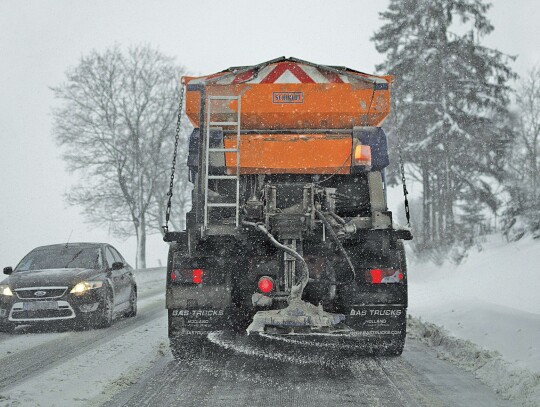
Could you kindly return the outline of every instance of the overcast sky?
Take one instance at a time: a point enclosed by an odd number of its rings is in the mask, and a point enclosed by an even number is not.
[[[207,74],[232,66],[256,64],[279,56],[291,56],[323,64],[343,65],[366,72],[374,72],[374,65],[383,61],[369,39],[380,24],[378,13],[387,7],[388,1],[375,0],[305,1],[294,0],[254,1],[198,0],[194,1],[118,0],[0,0],[0,266],[15,265],[23,255],[36,246],[66,241],[72,230],[71,241],[109,241],[134,264],[135,240],[120,241],[105,230],[93,229],[85,223],[77,208],[66,206],[63,195],[76,180],[67,172],[51,133],[51,108],[55,102],[49,87],[62,83],[66,69],[77,64],[81,56],[93,49],[102,50],[112,45],[149,44],[172,56],[194,73]],[[485,44],[518,57],[513,69],[522,75],[535,63],[540,62],[540,2],[532,0],[495,0],[489,16],[495,27],[495,32],[485,40]],[[150,239],[147,256],[149,267],[165,261],[168,248],[157,235]]]

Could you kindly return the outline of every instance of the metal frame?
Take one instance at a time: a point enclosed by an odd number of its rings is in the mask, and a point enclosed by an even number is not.
[[[241,113],[241,96],[208,96],[207,111],[205,142],[205,163],[204,174],[205,178],[204,199],[204,219],[203,226],[205,230],[208,227],[209,223],[208,209],[212,207],[236,207],[236,227],[239,227],[239,220],[240,210],[239,206],[240,190],[240,157]],[[228,179],[236,179],[236,198],[235,203],[208,203],[208,183],[209,179],[223,180]],[[209,175],[209,163],[210,153],[215,153],[218,152],[232,152],[236,153],[236,175]],[[236,126],[236,148],[210,148],[210,130],[211,126]],[[225,122],[211,121],[211,105],[213,100],[236,100],[238,104],[237,118],[237,122]]]

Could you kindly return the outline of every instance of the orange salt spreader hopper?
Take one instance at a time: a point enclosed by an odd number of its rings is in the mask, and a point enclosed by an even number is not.
[[[342,67],[320,65],[297,59],[281,57],[255,66],[233,67],[212,75],[197,77],[182,77],[186,87],[186,112],[192,124],[197,128],[204,127],[207,121],[226,123],[237,122],[239,108],[237,100],[210,100],[209,96],[241,96],[240,107],[240,174],[294,173],[299,174],[349,174],[354,163],[353,149],[356,142],[353,136],[353,129],[361,127],[380,127],[390,110],[390,85],[394,77],[370,75]],[[236,150],[237,144],[237,127],[223,125],[223,147]],[[228,173],[236,173],[236,153],[227,152],[224,157]],[[208,107],[209,103],[212,117],[208,118]]]

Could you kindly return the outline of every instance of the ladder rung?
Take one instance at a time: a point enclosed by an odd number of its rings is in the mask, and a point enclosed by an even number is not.
[[[240,150],[233,148],[209,148],[208,151],[211,152],[237,152]]]
[[[210,207],[237,207],[237,204],[235,203],[208,203],[207,206]]]
[[[238,122],[230,122],[227,121],[223,122],[209,122],[209,125],[212,126],[229,126],[238,125]]]
[[[239,177],[236,175],[208,175],[208,179],[236,179]]]
[[[239,99],[239,96],[209,96],[209,99],[212,100],[235,100]]]

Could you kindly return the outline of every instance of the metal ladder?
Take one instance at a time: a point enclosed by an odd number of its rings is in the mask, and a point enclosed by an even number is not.
[[[204,229],[206,230],[209,225],[209,208],[216,207],[234,207],[236,210],[236,219],[235,226],[239,227],[239,221],[240,209],[239,205],[240,191],[240,134],[241,124],[240,120],[241,114],[241,96],[208,96],[207,105],[206,136],[206,140],[205,147],[206,151],[205,160],[205,181],[204,198],[205,202],[204,209]],[[236,179],[236,198],[235,202],[221,203],[216,203],[208,202],[209,180],[213,179],[218,180],[229,180]],[[236,153],[236,175],[209,175],[209,163],[210,153],[220,153]],[[210,129],[214,126],[236,126],[236,148],[210,148]],[[213,100],[237,100],[237,118],[235,122],[220,122],[211,120],[212,116],[211,108]],[[222,145],[225,146],[225,138]],[[226,169],[226,158],[224,157]]]

